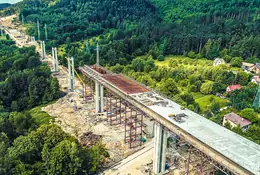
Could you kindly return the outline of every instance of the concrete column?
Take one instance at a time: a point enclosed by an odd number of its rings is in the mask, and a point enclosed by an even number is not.
[[[40,40],[40,28],[39,21],[37,19],[37,24],[38,36],[38,40]]]
[[[75,85],[75,78],[74,65],[74,57],[71,57],[72,69],[71,71],[72,75],[72,88],[74,91]]]
[[[100,113],[104,112],[104,87],[100,85],[96,80],[95,83],[95,91],[96,97],[95,95],[96,109],[96,113]]]
[[[104,112],[104,87],[100,85],[100,111],[101,113]]]
[[[42,54],[41,55],[43,60],[43,41],[40,41],[41,49]]]
[[[46,56],[45,46],[45,42],[43,41],[41,41],[42,47],[41,45],[42,51],[42,60],[44,60]]]
[[[75,79],[74,74],[74,59],[72,56],[71,58],[67,58],[69,59],[68,63],[69,77],[69,87],[70,91],[72,91],[73,92],[75,87],[75,83],[74,80],[75,82],[74,77]]]
[[[68,64],[69,78],[69,88],[71,91],[71,68],[72,70],[70,63],[71,65],[70,61],[70,57],[69,56],[68,61],[69,59]]]
[[[73,93],[75,86],[75,80],[74,65],[74,58],[72,57],[67,59],[69,59],[68,65],[69,73],[69,87],[70,91],[72,91]]]
[[[153,165],[153,170],[154,174],[159,174],[165,172],[166,155],[167,141],[167,134],[165,130],[164,131],[164,126],[163,126],[160,124],[156,125],[155,124],[154,132],[155,130],[154,137],[154,148]]]
[[[53,71],[57,71],[55,69],[55,55],[54,51],[55,51],[53,47],[52,48],[52,61],[53,67]]]
[[[44,53],[43,51],[44,57],[45,60],[46,56],[46,52],[45,41],[43,41],[43,45]]]
[[[58,64],[59,66],[58,61],[57,48],[56,46],[55,49],[55,61],[56,67],[56,71],[60,71],[59,70]]]
[[[54,48],[52,48],[52,55],[53,69],[54,72],[58,72],[59,71],[58,66],[57,50],[57,48],[56,47]]]
[[[98,82],[96,80],[95,83],[95,94],[96,108],[96,113],[99,113],[100,111],[100,86]]]

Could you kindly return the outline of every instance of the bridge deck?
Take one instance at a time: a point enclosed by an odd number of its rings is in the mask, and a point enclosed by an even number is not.
[[[148,93],[132,95],[136,100],[140,101],[149,108],[176,125],[212,148],[231,160],[241,166],[245,168],[256,175],[260,175],[260,145],[248,140],[241,136],[195,113],[187,109],[181,111],[181,106],[174,102],[164,98],[155,93],[152,92]],[[182,122],[178,122],[167,116],[170,114],[181,114],[183,113],[189,117],[184,117]]]
[[[140,93],[149,92],[150,90],[144,87],[129,79],[128,79],[122,75],[116,75],[112,74],[114,75],[104,75],[103,78],[127,94],[133,94]]]
[[[181,129],[191,136],[186,135],[184,139],[194,140],[193,137],[200,141],[195,143],[194,147],[205,150],[209,147],[207,154],[223,165],[227,166],[236,172],[236,170],[240,172],[244,172],[243,170],[236,167],[241,167],[255,175],[260,175],[260,145],[257,144],[203,117],[187,109],[181,111],[181,106],[170,100],[164,98],[158,94],[152,92],[140,85],[138,86],[144,88],[143,92],[139,90],[135,91],[135,85],[138,83],[132,82],[128,86],[128,79],[120,75],[102,75],[87,66],[85,66],[79,69],[84,73],[94,78],[102,84],[107,87],[117,91],[124,93],[124,97],[141,108],[140,109],[148,112],[152,111],[152,116],[165,123],[169,127],[176,131],[180,132],[175,126]],[[184,122],[180,123],[167,116],[170,114],[180,114],[185,113],[188,117],[184,118]],[[241,175],[247,175],[247,173],[238,173]],[[228,160],[233,161],[232,166]],[[168,125],[169,122],[173,125]],[[139,103],[142,104],[140,107]]]

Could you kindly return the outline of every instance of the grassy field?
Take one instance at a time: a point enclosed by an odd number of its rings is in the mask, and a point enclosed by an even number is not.
[[[169,67],[169,62],[172,60],[176,61],[179,64],[177,65],[192,66],[200,65],[203,66],[201,65],[209,66],[213,66],[213,61],[204,59],[193,59],[183,56],[166,56],[164,61],[161,61],[155,60],[155,63],[157,66],[164,67],[162,66]]]
[[[211,104],[215,102],[215,103],[219,103],[221,108],[225,107],[229,101],[230,100],[224,99],[223,99],[214,95],[204,95],[204,96],[199,98],[195,98],[195,97],[194,95],[195,100],[199,105],[201,109],[202,112],[206,111],[210,106]]]
[[[214,95],[207,95],[203,94],[200,92],[190,92],[187,88],[181,87],[182,88],[178,88],[181,92],[182,93],[187,92],[185,93],[190,93],[192,94],[195,101],[196,102],[198,103],[200,107],[202,112],[205,112],[211,105],[211,104],[215,102],[215,103],[219,103],[221,108],[225,107],[229,101],[228,99],[223,99]]]
[[[197,68],[202,69],[212,67],[213,69],[213,61],[204,59],[192,59],[187,57],[181,56],[167,56],[164,61],[160,61],[156,60],[155,63],[157,66],[162,67],[169,67],[169,65],[170,61],[174,61],[178,66],[183,66],[186,70],[190,70],[196,67]],[[223,99],[214,95],[206,95],[199,92],[193,93],[195,92],[190,92],[188,87],[178,87],[178,88],[181,92],[182,93],[191,93],[193,96],[194,100],[198,103],[200,107],[202,112],[206,111],[211,105],[213,103],[219,103],[221,108],[227,106],[227,103],[230,101],[226,99]]]

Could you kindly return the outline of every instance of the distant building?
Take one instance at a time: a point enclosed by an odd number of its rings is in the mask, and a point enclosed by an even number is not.
[[[242,86],[238,84],[236,85],[231,85],[226,88],[226,93],[229,93],[234,91],[237,90],[241,89],[242,87]]]
[[[216,93],[216,96],[221,98],[224,99],[226,98],[223,94],[219,93]]]
[[[252,77],[251,82],[258,84],[260,84],[260,76],[253,76],[253,79]]]
[[[257,63],[251,67],[250,70],[251,71],[255,73],[256,74],[260,74],[260,63]]]
[[[217,66],[221,64],[226,64],[224,60],[225,59],[220,58],[216,58],[213,63],[213,66]]]
[[[249,120],[245,119],[242,117],[241,117],[235,113],[231,112],[231,113],[224,115],[223,121],[223,125],[222,123],[223,127],[228,121],[233,129],[233,127],[235,127],[239,126],[242,127],[243,132],[244,131],[252,124]]]
[[[255,64],[244,62],[242,62],[242,66],[241,67],[244,71],[249,72],[250,72],[252,68],[254,65]]]

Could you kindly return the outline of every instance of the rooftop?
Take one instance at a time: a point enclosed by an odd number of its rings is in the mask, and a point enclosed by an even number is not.
[[[249,126],[247,125],[253,124],[251,122],[246,119],[245,119],[241,117],[235,113],[231,112],[231,113],[224,115],[225,118],[230,121],[237,125],[240,125],[242,127]]]
[[[227,87],[232,91],[236,90],[237,89],[241,89],[242,88],[241,85],[237,84],[238,85],[231,85]]]
[[[260,63],[256,63],[256,65],[255,63],[256,67],[260,69]]]
[[[254,64],[245,62],[242,62],[242,65],[247,67],[251,67],[255,65]]]
[[[254,76],[253,78],[256,82],[260,83],[260,76]]]

